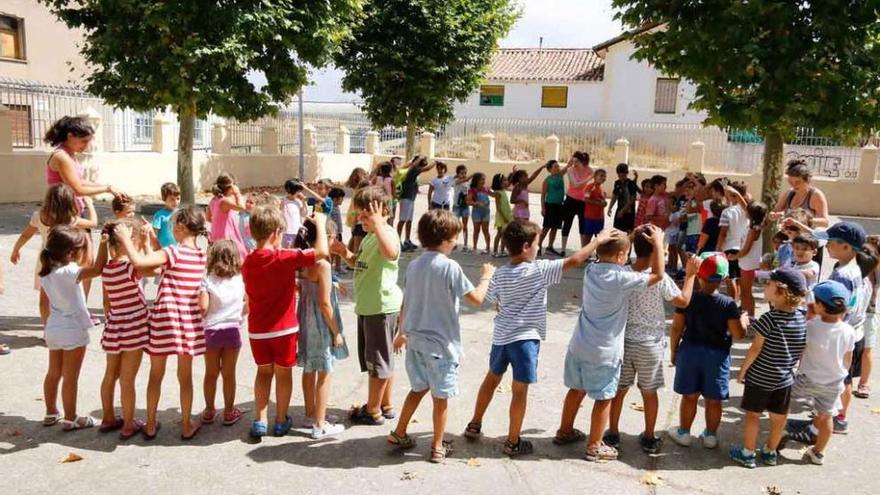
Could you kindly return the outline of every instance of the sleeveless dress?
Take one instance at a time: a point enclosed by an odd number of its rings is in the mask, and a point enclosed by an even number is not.
[[[149,333],[147,319],[148,314],[146,301],[142,286],[139,282],[141,278],[130,261],[125,261],[110,261],[104,267],[102,273],[102,282],[108,298],[110,308],[101,341],[102,349],[109,354],[117,354],[121,352],[146,348],[149,341]]]
[[[231,209],[225,212],[221,209],[222,200],[222,196],[216,196],[209,202],[209,208],[212,220],[211,223],[210,240],[212,243],[223,239],[227,239],[233,241],[238,249],[242,262],[247,255],[247,251],[239,229],[237,212]]]
[[[501,230],[509,224],[513,219],[513,214],[511,208],[509,197],[507,191],[502,190],[498,192],[496,200],[496,208],[495,225],[498,230]]]
[[[350,353],[345,342],[341,348],[334,348],[332,336],[319,307],[319,284],[304,277],[298,277],[300,288],[298,298],[297,316],[300,327],[297,355],[297,365],[303,368],[304,372],[333,372],[335,361],[347,358]],[[341,334],[343,327],[339,306],[337,290],[334,286],[331,290],[331,303],[337,327]]]
[[[60,173],[56,170],[52,169],[49,163],[56,152],[62,152],[68,155],[73,161],[75,165],[75,170],[78,177],[82,180],[85,176],[85,168],[76,157],[60,147],[56,147],[46,164],[46,174],[47,186],[50,187],[54,185],[64,183],[64,181]],[[85,208],[85,200],[80,196],[76,196],[76,203],[79,211],[82,212]]]
[[[530,216],[529,206],[521,206],[519,203],[514,206],[513,212],[514,218],[518,219],[529,220]],[[529,198],[529,193],[528,189],[522,189],[519,194],[517,201],[524,201],[528,202]]]
[[[205,273],[206,255],[202,250],[179,244],[162,248],[167,257],[159,284],[158,293],[149,316],[149,336],[148,353],[152,355],[184,355],[197,356],[205,353],[205,339],[202,315],[199,305],[199,293]]]

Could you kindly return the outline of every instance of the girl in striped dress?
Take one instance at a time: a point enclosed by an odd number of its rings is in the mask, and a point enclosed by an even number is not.
[[[145,296],[141,282],[142,276],[129,259],[114,233],[118,225],[124,225],[133,231],[140,247],[150,250],[149,234],[149,230],[140,228],[134,221],[126,219],[108,222],[104,228],[104,235],[108,238],[109,258],[102,271],[102,277],[105,305],[106,322],[101,341],[102,347],[107,355],[105,373],[101,387],[103,418],[99,431],[105,433],[121,428],[120,440],[127,440],[142,430],[144,424],[134,417],[136,395],[135,382],[145,348],[149,340],[147,321],[148,314]],[[114,404],[114,393],[117,380],[120,384],[122,412],[122,418],[115,415]]]
[[[191,419],[193,396],[192,369],[193,357],[203,355],[206,347],[202,316],[199,304],[199,292],[205,272],[206,257],[204,251],[197,246],[197,236],[206,235],[204,212],[196,206],[191,205],[177,211],[173,218],[173,235],[178,244],[147,254],[139,252],[131,240],[131,229],[124,225],[119,225],[115,230],[115,236],[119,240],[132,263],[143,275],[154,273],[157,269],[162,268],[162,277],[159,284],[157,297],[148,318],[149,336],[147,351],[151,357],[151,366],[147,392],[147,420],[142,433],[146,440],[154,439],[161,425],[155,420],[168,356],[176,354],[178,361],[178,379],[180,387],[181,425],[181,439],[190,441],[200,429],[201,423]]]

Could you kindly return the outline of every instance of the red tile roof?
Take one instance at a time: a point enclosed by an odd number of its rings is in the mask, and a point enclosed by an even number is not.
[[[594,50],[587,48],[502,48],[496,54],[492,62],[488,76],[488,80],[511,81],[602,81],[604,73],[604,61],[598,57]]]

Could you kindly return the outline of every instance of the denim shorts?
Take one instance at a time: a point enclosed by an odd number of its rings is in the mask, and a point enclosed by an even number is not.
[[[584,218],[581,225],[582,232],[586,235],[594,235],[600,233],[604,228],[604,218],[596,219]]]
[[[459,392],[458,384],[459,364],[450,359],[415,350],[409,347],[406,352],[405,365],[411,388],[415,392],[420,392],[430,389],[432,397],[440,399],[449,399],[457,396]]]
[[[487,223],[490,221],[491,213],[490,209],[488,208],[474,207],[472,210],[471,217],[474,223]]]
[[[621,366],[620,362],[615,366],[590,363],[577,357],[569,350],[566,354],[564,365],[564,383],[567,388],[584,391],[592,400],[611,400],[617,395]]]
[[[513,371],[513,379],[518,382],[529,384],[537,383],[537,371],[540,340],[522,340],[502,345],[492,345],[489,360],[490,372],[497,375],[502,375],[506,372],[509,364]]]
[[[470,218],[470,206],[455,206],[452,211],[456,217],[461,218]]]
[[[685,344],[678,348],[675,362],[676,368],[674,380],[674,391],[679,394],[684,395],[700,394],[707,399],[714,400],[726,400],[729,396],[730,362],[730,353],[728,349],[722,349],[699,345],[691,345]]]
[[[866,318],[863,326],[865,338],[864,339],[864,345],[865,349],[871,349],[876,345],[878,328],[880,328],[880,315],[877,313],[866,313]]]

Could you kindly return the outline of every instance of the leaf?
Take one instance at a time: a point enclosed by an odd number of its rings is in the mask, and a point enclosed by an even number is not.
[[[665,484],[663,478],[657,474],[652,472],[643,474],[640,479],[640,483],[644,485],[655,486],[661,486]]]
[[[410,424],[415,424],[419,423],[418,417],[412,416],[410,422]]]
[[[404,471],[400,479],[406,481],[410,481],[414,480],[418,478],[418,473],[416,472],[408,471]]]
[[[510,393],[512,389],[511,390],[511,386],[506,384],[502,384],[497,388],[497,392],[500,393]]]
[[[875,408],[871,408],[870,411],[873,414],[880,414],[880,407],[873,407]]]
[[[71,463],[81,461],[83,460],[83,457],[75,453],[71,452],[64,458],[59,462],[62,463]]]
[[[630,405],[631,409],[635,410],[636,411],[644,411],[644,407],[642,404],[636,403],[631,403]]]
[[[768,495],[782,495],[782,490],[779,486],[773,485],[771,485],[764,488]]]
[[[470,457],[466,462],[467,467],[479,467],[481,466],[481,462],[478,458]]]

